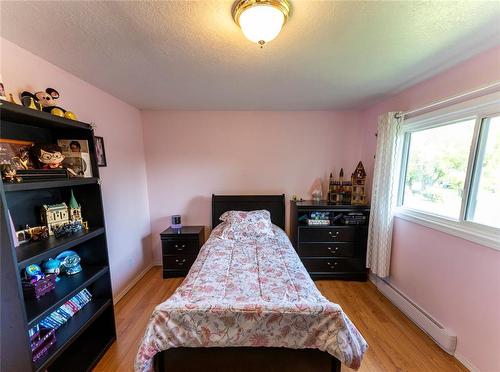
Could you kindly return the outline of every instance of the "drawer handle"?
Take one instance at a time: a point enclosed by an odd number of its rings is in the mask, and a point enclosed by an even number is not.
[[[331,231],[329,231],[329,235],[333,238],[335,238],[339,235],[339,231],[335,231],[335,233],[334,233]]]
[[[177,265],[181,266],[185,264],[186,260],[187,259],[183,259],[181,260],[177,259],[174,261],[178,264]]]
[[[337,267],[338,262],[334,262],[333,264],[330,262],[328,262],[327,265],[330,266],[330,267],[333,271],[335,268],[336,265]]]
[[[182,244],[180,248],[177,243],[176,245],[175,243],[175,247],[178,251],[182,251],[186,246],[185,244]]]
[[[337,252],[339,248],[337,247],[333,248],[331,247],[326,248],[332,253],[330,254],[334,254],[333,255],[337,253],[335,252]]]

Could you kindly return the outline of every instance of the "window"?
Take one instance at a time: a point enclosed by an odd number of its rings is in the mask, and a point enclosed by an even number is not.
[[[403,125],[401,175],[399,185],[399,216],[466,238],[500,250],[500,95],[495,95],[496,99],[488,105],[480,105],[464,109],[465,104],[460,105],[460,110],[454,107],[405,121]]]
[[[467,220],[495,227],[500,229],[500,116],[483,119],[480,132],[476,157],[476,161],[472,182],[467,215]]]
[[[460,214],[470,148],[474,130],[475,120],[466,120],[454,123],[415,132],[408,134],[408,156],[403,199],[403,205],[412,208],[452,218],[458,219]]]

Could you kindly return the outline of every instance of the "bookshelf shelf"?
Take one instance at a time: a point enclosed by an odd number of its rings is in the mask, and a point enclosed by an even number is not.
[[[56,343],[46,357],[39,360],[34,364],[34,371],[40,371],[47,367],[53,361],[67,348],[77,339],[79,335],[83,332],[112,304],[112,300],[99,300],[95,301],[92,301],[86,305],[65,324],[56,331]]]
[[[72,276],[61,276],[60,281],[56,283],[56,289],[38,299],[25,299],[25,305],[27,312],[28,325],[31,327],[35,325],[45,317],[55,310],[80,291],[90,285],[97,280],[108,271],[108,267],[98,267],[88,266],[81,272]]]
[[[82,185],[94,184],[98,183],[98,179],[94,177],[89,178],[77,178],[60,180],[46,181],[20,182],[22,183],[8,183],[4,184],[4,189],[6,192],[10,192],[32,190],[51,188],[66,187],[74,187]]]
[[[17,254],[18,265],[21,269],[32,263],[40,262],[51,257],[55,257],[56,255],[64,250],[68,250],[97,236],[104,234],[105,229],[101,227],[102,228],[91,228],[86,232],[81,232],[65,238],[57,239],[55,237],[51,237],[47,240],[26,243],[22,244],[16,248]]]

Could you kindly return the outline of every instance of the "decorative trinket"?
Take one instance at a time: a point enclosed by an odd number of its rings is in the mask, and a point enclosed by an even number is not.
[[[40,91],[33,94],[27,91],[22,92],[20,96],[23,105],[28,107],[33,108],[44,111],[56,116],[65,117],[69,119],[75,120],[76,118],[75,114],[60,107],[55,105],[60,96],[57,90],[52,88],[48,88],[44,91]]]
[[[61,263],[58,259],[54,259],[50,258],[49,259],[43,262],[42,265],[43,272],[46,274],[50,274],[59,275],[61,270],[60,269]],[[57,276],[56,281],[56,282],[60,280]]]
[[[73,275],[78,273],[82,271],[80,263],[81,259],[76,252],[69,250],[60,253],[55,259],[61,261],[60,269],[61,273],[67,275]]]
[[[78,221],[72,221],[58,226],[53,228],[53,233],[56,238],[61,238],[81,232],[83,230],[83,226],[82,222]]]
[[[47,227],[45,226],[39,226],[28,229],[27,231],[29,235],[31,240],[34,241],[45,240],[49,238],[49,231]]]
[[[26,267],[24,271],[24,276],[25,280],[31,283],[33,283],[41,279],[45,278],[45,276],[42,270],[39,266],[35,264],[31,264]]]
[[[182,228],[181,217],[180,215],[172,215],[171,220],[171,227],[174,229],[180,229]]]
[[[12,165],[8,164],[2,164],[1,167],[2,180],[5,182],[15,183],[14,182],[18,183],[22,182],[22,177],[17,176],[17,172],[15,168]]]
[[[316,178],[311,188],[311,195],[313,200],[318,202],[322,199],[323,193],[322,189],[321,180],[318,178]]]
[[[31,148],[34,160],[35,158],[38,162],[39,168],[44,169],[55,169],[62,168],[62,164],[61,164],[64,159],[64,155],[62,155],[62,151],[60,147],[56,144],[44,144],[40,145],[36,145]]]

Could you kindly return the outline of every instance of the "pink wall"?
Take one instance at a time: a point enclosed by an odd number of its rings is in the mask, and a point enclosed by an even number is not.
[[[310,198],[309,189],[316,177],[326,178],[329,171],[333,169],[338,172],[341,166],[352,173],[360,156],[358,117],[357,113],[313,112],[184,112],[151,111],[142,113],[147,167],[154,256],[157,263],[160,259],[160,247],[158,234],[171,224],[169,219],[172,214],[182,214],[184,224],[197,224],[209,226],[211,219],[211,194],[284,194],[288,197],[294,194],[304,198]]]
[[[482,371],[500,371],[500,252],[426,227],[396,218],[391,261],[391,279],[392,283],[443,324],[458,335],[457,356],[461,359]],[[367,165],[369,176],[373,173],[373,157],[376,145],[374,134],[377,126],[377,116],[381,113],[389,111],[406,111],[420,107],[441,99],[450,97],[493,82],[500,81],[500,46],[481,54],[459,65],[377,104],[362,113],[362,122],[365,129],[362,158]]]
[[[96,134],[104,137],[108,167],[100,167],[106,221],[111,273],[114,295],[119,294],[132,279],[151,263],[151,256],[149,238],[150,226],[145,164],[143,148],[141,116],[138,110],[29,52],[2,38],[1,43],[1,73],[7,92],[17,92],[21,90],[37,91],[50,87],[56,88],[61,95],[61,106],[72,111],[83,121],[97,123]]]

